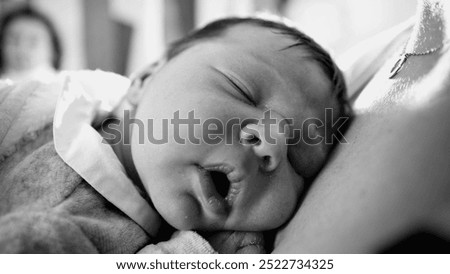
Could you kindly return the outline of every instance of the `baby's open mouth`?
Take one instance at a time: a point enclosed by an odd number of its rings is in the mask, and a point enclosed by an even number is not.
[[[233,168],[221,166],[217,168],[205,168],[210,174],[212,182],[217,192],[227,203],[229,207],[231,207],[236,197],[239,192],[240,186],[239,180],[233,180],[233,176],[229,175],[235,170]]]
[[[226,174],[222,172],[218,171],[211,171],[210,174],[213,183],[215,188],[219,195],[225,199],[228,195],[228,194],[230,187],[230,182]]]
[[[240,184],[238,180],[232,180],[233,176],[230,175],[234,169],[228,166],[220,165],[219,166],[199,167],[200,173],[202,174],[200,182],[203,195],[207,207],[218,213],[224,213],[229,212],[238,193]]]

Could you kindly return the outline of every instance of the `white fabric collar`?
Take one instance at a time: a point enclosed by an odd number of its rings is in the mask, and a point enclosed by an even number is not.
[[[100,194],[126,214],[146,231],[150,236],[155,236],[160,225],[161,220],[158,214],[138,192],[134,184],[127,176],[124,168],[114,153],[110,145],[102,142],[103,138],[91,125],[98,113],[111,112],[125,94],[129,84],[129,79],[115,74],[98,71],[84,71],[66,75],[63,91],[58,100],[55,112],[53,130],[55,148],[60,157]]]

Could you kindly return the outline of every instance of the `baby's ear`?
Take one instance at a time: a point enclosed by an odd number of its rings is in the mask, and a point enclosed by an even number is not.
[[[134,73],[130,77],[131,81],[131,85],[127,93],[126,99],[131,105],[135,106],[139,103],[142,98],[144,92],[143,85],[145,80],[153,75],[161,66],[163,62],[159,61],[153,63]]]
[[[127,92],[126,97],[126,101],[133,106],[137,106],[141,99],[143,95],[144,91],[144,90],[142,87],[142,83],[135,81],[134,80],[131,84],[131,85]]]

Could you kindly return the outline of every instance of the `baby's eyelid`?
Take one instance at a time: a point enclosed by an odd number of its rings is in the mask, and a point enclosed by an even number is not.
[[[225,78],[234,88],[236,90],[242,95],[249,104],[256,107],[256,102],[252,95],[252,94],[245,84],[237,77],[233,75],[233,73],[226,71],[224,71],[220,69],[214,68],[217,71],[225,77]]]
[[[236,90],[240,92],[251,105],[256,106],[256,103],[249,90],[246,85],[245,85],[236,77],[231,74],[227,73],[223,73],[223,74],[227,80],[231,83]]]

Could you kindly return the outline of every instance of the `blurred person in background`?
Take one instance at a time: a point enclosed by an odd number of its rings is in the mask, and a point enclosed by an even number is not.
[[[0,78],[15,81],[32,80],[47,81],[54,77],[56,73],[60,68],[62,51],[60,41],[55,28],[51,21],[43,14],[29,7],[23,7],[12,11],[4,16],[0,22]]]

